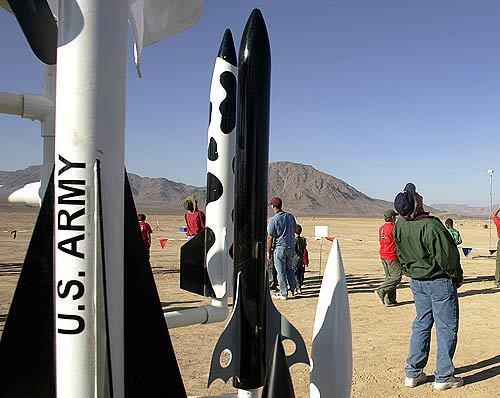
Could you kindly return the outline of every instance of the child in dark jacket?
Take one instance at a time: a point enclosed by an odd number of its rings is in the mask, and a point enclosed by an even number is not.
[[[304,259],[304,255],[307,245],[306,238],[301,236],[302,230],[301,225],[297,224],[295,228],[295,234],[296,234],[294,246],[294,255],[292,261],[293,266],[296,270],[296,274],[298,282],[298,286],[299,293],[304,280],[305,268]]]

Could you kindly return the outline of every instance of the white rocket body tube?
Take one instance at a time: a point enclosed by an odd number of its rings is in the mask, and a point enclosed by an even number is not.
[[[104,365],[97,348],[97,342],[103,332],[97,326],[96,307],[98,303],[96,284],[96,266],[100,252],[96,246],[97,236],[95,214],[96,195],[94,165],[99,159],[101,167],[101,184],[105,191],[102,196],[103,234],[106,250],[105,255],[110,348],[113,377],[112,385],[115,398],[124,396],[123,376],[123,258],[124,138],[127,31],[127,3],[123,0],[73,0],[60,2],[57,65],[57,96],[55,159],[55,316],[57,397],[87,398],[98,396],[97,376]]]
[[[206,252],[206,262],[209,278],[216,297],[220,299],[232,293],[233,263],[230,252],[233,241],[233,228],[232,213],[234,206],[234,176],[233,163],[235,154],[236,100],[237,71],[235,51],[231,34],[228,29],[225,34],[215,63],[210,94],[210,122],[208,130],[207,190],[206,223],[207,231]]]

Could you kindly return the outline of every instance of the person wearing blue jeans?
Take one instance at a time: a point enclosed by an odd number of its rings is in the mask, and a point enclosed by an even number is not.
[[[297,290],[297,284],[295,270],[292,265],[292,260],[294,253],[293,248],[288,248],[281,246],[277,246],[274,252],[274,265],[276,269],[277,273],[278,283],[280,294],[282,296],[277,296],[277,298],[286,297],[288,296],[287,281],[290,286],[290,289],[293,295]]]
[[[411,279],[410,286],[414,296],[416,311],[416,317],[413,323],[410,350],[407,361],[406,374],[408,378],[418,378],[428,362],[431,337],[431,329],[435,323],[438,347],[436,360],[435,383],[445,383],[454,373],[455,369],[452,360],[456,349],[459,320],[459,311],[457,289],[452,280],[446,277],[429,280],[423,280]]]
[[[294,246],[296,221],[293,215],[282,210],[282,200],[278,197],[272,197],[269,203],[274,213],[273,217],[269,221],[267,230],[268,234],[267,241],[267,260],[271,260],[271,249],[274,245],[273,261],[277,272],[278,282],[280,292],[273,297],[284,300],[288,298],[288,284],[293,295],[297,293],[297,281],[292,262]]]
[[[416,316],[412,326],[412,333],[405,371],[405,386],[412,388],[427,381],[427,376],[423,371],[428,362],[432,327],[436,325],[437,349],[434,389],[439,390],[461,387],[464,383],[463,379],[454,375],[453,358],[457,344],[459,321],[459,307],[457,289],[463,283],[463,272],[460,262],[460,255],[453,239],[439,219],[431,216],[424,210],[422,197],[416,191],[414,184],[410,183],[395,197],[394,206],[401,217],[396,222],[393,233],[400,262],[405,274],[411,278],[410,286],[414,297],[416,312]]]

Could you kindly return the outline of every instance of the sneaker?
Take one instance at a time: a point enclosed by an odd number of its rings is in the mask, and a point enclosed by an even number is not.
[[[295,294],[301,294],[302,292],[301,288],[299,288],[301,287],[297,288],[295,292],[297,293]]]
[[[420,384],[425,383],[427,380],[427,375],[423,372],[418,375],[418,376],[414,378],[410,377],[405,377],[405,387],[413,388]]]
[[[500,289],[500,282],[495,282],[494,287],[494,288],[499,289]]]
[[[398,302],[396,301],[385,301],[385,305],[386,307],[390,307],[397,306],[398,304]]]
[[[384,298],[384,293],[377,289],[375,289],[374,292],[383,305],[385,305],[384,300],[385,296]]]
[[[446,390],[448,389],[462,387],[464,384],[464,378],[452,376],[442,382],[436,382],[436,380],[433,384],[433,389],[441,391]]]
[[[280,294],[282,293],[277,293],[273,295],[273,298],[280,300],[286,300],[289,298]]]

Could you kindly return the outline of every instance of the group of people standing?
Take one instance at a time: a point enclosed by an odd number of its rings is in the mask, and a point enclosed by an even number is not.
[[[282,199],[278,197],[274,197],[270,199],[269,204],[274,214],[268,222],[267,233],[267,245],[266,256],[268,263],[268,270],[270,278],[270,288],[278,291],[273,297],[281,300],[285,300],[289,298],[289,290],[292,296],[302,293],[301,289],[304,279],[305,268],[308,264],[307,249],[307,243],[305,238],[301,236],[302,228],[297,222],[293,214],[284,211]]]
[[[459,307],[457,289],[463,284],[463,272],[457,247],[462,241],[460,234],[453,226],[453,219],[447,219],[444,226],[441,221],[424,210],[423,197],[417,193],[415,185],[409,182],[395,198],[394,203],[395,211],[391,209],[384,212],[385,224],[379,228],[380,256],[385,271],[385,280],[375,291],[377,298],[386,306],[396,305],[396,288],[400,282],[403,274],[411,278],[410,285],[415,302],[416,316],[413,322],[409,353],[406,362],[405,386],[412,388],[427,381],[428,377],[423,371],[427,363],[430,349],[431,330],[436,324],[437,346],[435,377],[433,387],[438,390],[460,387],[464,384],[464,379],[455,376],[453,357],[456,349],[459,324]],[[497,251],[497,263],[495,279],[495,287],[500,288],[500,255]],[[497,226],[500,239],[500,207],[493,215],[493,220]]]

